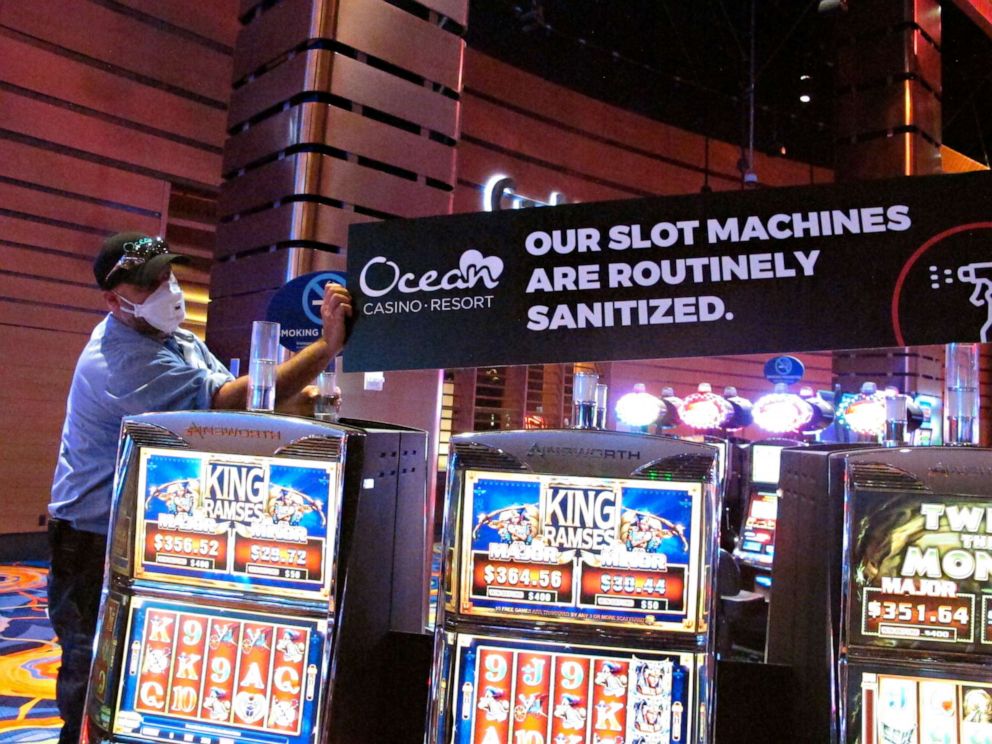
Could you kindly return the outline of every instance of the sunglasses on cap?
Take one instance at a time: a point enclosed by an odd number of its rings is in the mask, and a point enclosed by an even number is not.
[[[160,237],[143,237],[122,243],[123,254],[105,275],[103,281],[106,286],[112,278],[117,271],[129,271],[142,265],[151,258],[168,253],[169,249],[168,244]]]

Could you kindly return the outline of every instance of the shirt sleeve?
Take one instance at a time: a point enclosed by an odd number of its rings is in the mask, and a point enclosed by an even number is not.
[[[233,377],[222,365],[212,369],[206,365],[192,364],[180,354],[149,338],[137,349],[123,350],[108,357],[108,393],[119,405],[123,416],[156,411],[203,410],[211,408],[213,396],[220,387]]]

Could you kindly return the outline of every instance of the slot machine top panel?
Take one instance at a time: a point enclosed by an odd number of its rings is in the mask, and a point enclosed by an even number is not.
[[[478,433],[453,437],[446,509],[444,574],[447,622],[455,612],[461,617],[499,618],[502,622],[600,627],[669,633],[698,642],[707,627],[714,572],[704,569],[712,563],[716,535],[704,527],[714,521],[716,510],[715,470],[717,453],[713,447],[672,438],[602,431],[529,430]]]
[[[558,473],[579,476],[638,477],[666,477],[681,480],[712,482],[714,464],[718,455],[713,446],[669,437],[596,430],[548,430],[533,430],[481,432],[458,435],[451,438],[452,470],[459,468],[511,470],[523,470],[538,473]]]
[[[897,650],[948,658],[965,655],[972,660],[992,658],[992,596],[986,591],[992,579],[992,450],[953,448],[904,449],[848,457],[845,499],[845,588],[847,611],[845,641],[852,654],[885,654]]]
[[[174,412],[155,412],[126,417],[122,427],[122,439],[132,439],[139,445],[188,448],[211,452],[267,456],[286,455],[338,460],[343,459],[345,437],[360,435],[360,430],[338,424],[326,424],[309,418],[240,411],[178,411]]]
[[[691,482],[470,470],[460,472],[461,514],[457,585],[451,608],[465,616],[484,616],[658,630],[689,634],[705,631],[703,604],[708,594],[702,582],[706,531],[703,526],[703,484]]]
[[[148,414],[124,419],[113,510],[111,566],[116,576],[140,582],[159,582],[227,593],[333,605],[333,585],[347,440],[363,436],[359,431],[296,418],[263,414],[196,411]]]

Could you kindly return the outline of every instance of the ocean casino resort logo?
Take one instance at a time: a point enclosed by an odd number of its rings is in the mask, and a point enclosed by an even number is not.
[[[402,269],[398,263],[384,256],[376,256],[368,260],[360,272],[359,285],[363,295],[374,300],[363,303],[361,310],[366,315],[410,313],[429,311],[467,310],[491,306],[493,294],[454,297],[446,296],[433,296],[423,300],[419,298],[380,301],[376,299],[397,292],[404,295],[429,294],[446,291],[483,288],[491,290],[497,288],[504,268],[503,260],[497,256],[486,256],[477,249],[468,249],[461,254],[457,267],[444,271],[430,269],[419,275]]]

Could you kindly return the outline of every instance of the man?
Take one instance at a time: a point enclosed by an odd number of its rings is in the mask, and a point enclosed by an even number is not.
[[[170,252],[164,240],[137,233],[121,233],[106,239],[92,266],[109,313],[95,328],[77,363],[71,385],[51,499],[49,533],[52,562],[48,586],[49,615],[62,647],[62,664],[57,678],[56,699],[64,724],[59,741],[63,744],[78,742],[100,598],[117,447],[122,417],[152,411],[246,407],[248,377],[235,378],[193,334],[178,327],[185,317],[184,299],[170,266],[186,258]],[[301,412],[312,397],[305,388],[342,348],[345,337],[345,319],[351,315],[350,295],[340,285],[326,285],[322,308],[323,336],[276,368],[277,410]]]

